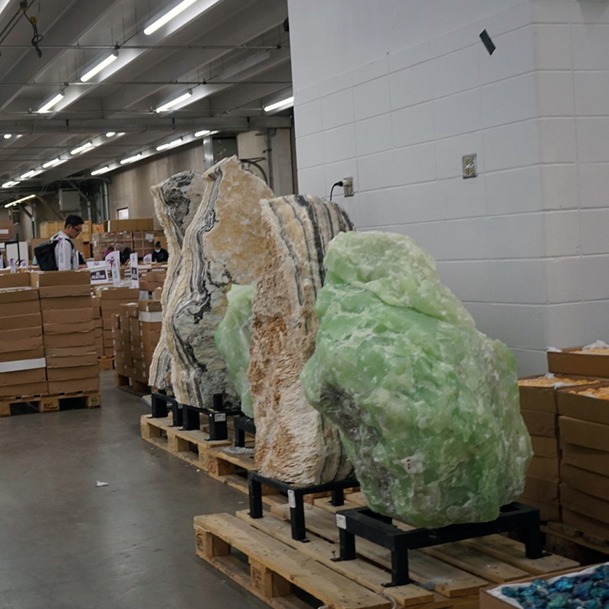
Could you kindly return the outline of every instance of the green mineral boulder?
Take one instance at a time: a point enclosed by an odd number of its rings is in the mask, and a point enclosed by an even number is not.
[[[381,232],[340,233],[330,244],[324,260],[327,275],[316,304],[320,322],[315,351],[300,375],[308,401],[337,426],[369,506],[378,513],[401,518],[419,527],[435,528],[456,523],[489,521],[497,518],[501,506],[518,498],[523,489],[525,473],[532,454],[530,440],[519,411],[519,396],[513,355],[504,344],[477,331],[472,317],[451,291],[440,283],[433,259],[406,236]]]
[[[247,375],[249,363],[249,351],[251,332],[252,306],[254,291],[254,286],[233,284],[227,294],[228,305],[224,317],[218,325],[214,337],[217,348],[224,358],[229,376],[233,382],[241,398],[241,410],[247,416],[253,418],[254,414],[250,386]]]

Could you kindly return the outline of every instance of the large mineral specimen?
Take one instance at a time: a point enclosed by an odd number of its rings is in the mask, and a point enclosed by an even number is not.
[[[259,201],[273,196],[271,189],[260,179],[242,168],[236,156],[221,161],[205,172],[204,179],[207,183],[204,199],[185,233],[181,256],[183,271],[168,297],[168,304],[164,315],[171,338],[168,343],[172,358],[171,384],[178,402],[200,407],[211,407],[214,394],[222,395],[227,404],[238,405],[239,397],[234,385],[227,373],[224,359],[215,346],[214,334],[225,313],[227,304],[226,294],[233,283],[245,285],[255,283],[261,274],[265,243]]]
[[[215,334],[215,342],[218,350],[223,356],[226,363],[227,371],[235,386],[240,396],[242,412],[250,418],[254,418],[251,390],[247,374],[249,363],[249,352],[251,332],[252,304],[254,292],[254,286],[243,286],[234,284],[227,294],[228,303],[225,315],[219,324]]]
[[[500,506],[520,496],[531,451],[530,440],[519,412],[519,398],[513,357],[505,345],[480,333],[460,301],[440,283],[433,259],[405,236],[378,232],[339,234],[330,245],[325,258],[326,281],[318,296],[317,307],[320,323],[315,352],[306,365],[301,378],[309,401],[340,428],[341,436],[370,507],[381,513],[402,518],[418,526],[435,528],[449,524],[492,520],[498,516]]]
[[[262,214],[266,230],[266,264],[254,296],[249,376],[256,424],[255,463],[262,475],[297,484],[317,484],[343,479],[353,471],[347,460],[335,427],[307,403],[299,377],[305,363],[313,352],[318,325],[314,302],[323,282],[323,259],[327,245],[337,233],[352,230],[351,222],[343,210],[335,204],[312,196],[288,196],[262,202]]]
[[[205,189],[208,183],[203,179],[203,174],[193,171],[186,171],[177,174],[151,188],[156,215],[164,231],[168,246],[169,256],[167,274],[161,298],[162,308],[166,310],[169,296],[177,285],[182,274],[181,253],[184,235],[204,197]],[[168,342],[171,338],[167,333],[167,324],[163,322],[160,337],[153,356],[149,374],[149,384],[159,389],[169,389],[171,376],[171,360]]]

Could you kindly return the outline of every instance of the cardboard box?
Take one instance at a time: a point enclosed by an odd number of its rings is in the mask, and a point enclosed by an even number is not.
[[[18,315],[11,317],[0,317],[0,332],[6,332],[4,331],[23,329],[38,327],[42,327],[42,320],[40,311],[34,314],[22,315]]]
[[[75,297],[82,296],[91,297],[91,287],[87,284],[83,284],[81,285],[71,285],[51,286],[47,286],[39,288],[39,295],[41,299],[56,298]]]
[[[23,315],[27,315],[39,313],[41,310],[40,304],[38,299],[33,300],[23,301],[1,304],[0,305],[0,317],[13,317]]]
[[[48,390],[50,394],[59,393],[69,393],[86,392],[99,391],[99,376],[89,378],[61,381],[48,381]]]
[[[17,385],[24,385],[32,383],[42,382],[46,381],[46,368],[43,366],[30,369],[22,370],[11,372],[6,372],[0,373],[0,387],[5,387]]]
[[[162,306],[160,301],[148,300],[140,300],[138,303],[138,307],[139,311],[152,312],[162,312]]]
[[[87,268],[82,270],[58,271],[35,271],[30,273],[30,278],[32,287],[41,288],[39,287],[56,286],[79,285],[90,285],[90,273]]]
[[[583,347],[574,347],[557,352],[549,351],[547,353],[548,368],[550,372],[591,377],[596,377],[609,378],[609,354],[605,354],[580,352]]]
[[[81,366],[85,366],[86,367],[99,364],[98,363],[97,353],[93,350],[85,355],[68,355],[68,354],[57,356],[58,355],[51,356],[47,355],[47,369],[52,368],[73,368]]]
[[[41,301],[41,309],[49,311],[53,310],[82,309],[90,308],[92,309],[90,296],[70,296],[68,297],[64,297],[48,298]]]
[[[43,347],[41,328],[39,326],[31,329],[27,329],[24,336],[15,337],[13,340],[4,340],[0,339],[0,354],[24,351],[29,351],[33,349],[38,349]],[[4,338],[8,335],[14,334],[14,332],[1,332],[0,337]],[[32,332],[34,336],[29,336]],[[12,358],[15,359],[22,359],[20,358]]]
[[[23,328],[13,329],[0,331],[0,352],[3,346],[18,341],[28,339],[38,338],[42,339],[42,324],[34,325]]]
[[[588,535],[599,537],[604,541],[609,537],[609,526],[604,523],[575,512],[563,507],[562,510],[562,522],[566,525]]]
[[[24,384],[0,386],[0,397],[15,397],[35,395],[44,395],[48,393],[48,385],[45,379],[44,381],[30,382]]]
[[[606,383],[595,387],[565,389],[558,392],[557,398],[559,414],[573,418],[609,425],[609,399],[602,399],[583,394],[586,391],[593,391],[594,389],[607,387]]]
[[[14,361],[21,361],[23,360],[28,361],[37,360],[45,357],[44,349],[41,344],[39,347],[27,350],[16,351],[0,353],[0,368],[9,362]]]
[[[531,440],[533,451],[535,456],[547,458],[558,459],[559,453],[558,438],[553,438],[541,436],[531,436]]]
[[[109,300],[117,300],[133,302],[137,302],[139,295],[139,289],[135,288],[121,287],[108,287],[107,286],[95,288],[96,296],[99,297],[102,302],[102,310],[104,306],[104,301]]]
[[[568,464],[562,463],[560,473],[562,482],[566,484],[572,489],[576,490],[609,502],[609,476],[600,474],[574,467]]]
[[[0,304],[6,304],[18,302],[34,301],[38,300],[38,290],[30,287],[19,287],[15,288],[6,288],[0,289]]]
[[[565,464],[585,470],[598,473],[605,476],[609,469],[609,453],[605,450],[601,450],[580,446],[573,444],[564,443],[561,447],[562,452],[561,459],[561,466],[563,469]]]
[[[60,324],[85,322],[93,320],[93,312],[91,308],[82,308],[84,309],[56,310],[42,310],[42,319],[43,325],[59,323]]]
[[[574,512],[603,523],[607,528],[609,534],[609,502],[572,488],[567,483],[560,483],[560,492],[561,502],[564,507],[571,512]]]
[[[86,345],[77,346],[69,347],[48,347],[45,349],[47,357],[53,357],[76,356],[88,356],[94,350],[93,345]]]
[[[561,442],[591,448],[598,450],[609,450],[609,426],[576,419],[564,416],[559,416],[559,422],[561,437]]]
[[[528,477],[549,481],[548,482],[559,480],[559,464],[558,459],[533,456],[529,464],[526,475]]]
[[[29,273],[13,273],[8,272],[4,273],[0,273],[0,288],[28,287],[30,287],[30,278]]]
[[[47,368],[47,379],[49,382],[54,381],[70,381],[80,379],[92,378],[99,374],[99,366],[96,359],[94,365],[86,365],[74,367],[65,367]]]
[[[523,419],[528,430],[531,435],[549,437],[553,438],[558,436],[558,418],[555,414],[547,412],[523,409],[521,412]]]
[[[95,330],[95,320],[90,321],[69,323],[53,323],[45,324],[44,329],[44,333],[47,337],[49,335],[79,333],[84,332],[90,332]]]
[[[547,504],[557,504],[559,501],[559,485],[557,481],[550,481],[539,478],[531,477],[527,477],[525,480],[525,486],[523,496],[525,496],[535,500],[535,501]]]
[[[95,343],[95,336],[93,331],[81,332],[69,334],[51,335],[45,335],[44,339],[45,349],[57,347],[68,347],[89,346],[93,347]]]

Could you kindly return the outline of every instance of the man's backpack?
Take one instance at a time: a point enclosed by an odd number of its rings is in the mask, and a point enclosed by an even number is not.
[[[52,241],[48,241],[34,248],[34,254],[38,265],[42,271],[57,271],[58,269],[55,254],[55,249],[57,244],[57,240]]]

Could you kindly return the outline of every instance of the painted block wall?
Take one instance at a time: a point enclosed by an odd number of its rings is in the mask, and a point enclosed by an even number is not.
[[[545,0],[490,2],[486,0],[441,0],[423,3],[406,0],[380,0],[373,11],[364,0],[289,2],[289,7],[295,101],[296,150],[300,192],[328,195],[332,184],[344,176],[354,176],[356,197],[341,200],[359,230],[385,230],[407,234],[435,256],[442,279],[468,307],[482,331],[507,343],[516,355],[520,375],[546,371],[546,346],[568,346],[609,337],[607,330],[609,283],[603,280],[609,244],[603,244],[601,221],[607,212],[603,195],[608,180],[605,163],[609,161],[606,119],[594,115],[595,124],[584,120],[576,112],[609,113],[609,104],[592,103],[577,81],[587,79],[595,94],[609,96],[609,80],[604,62],[595,56],[609,39],[599,20],[606,20],[606,3]],[[474,179],[462,179],[461,156],[476,152],[479,175]],[[478,36],[486,28],[498,49],[490,56]],[[594,50],[585,32],[592,27],[598,41]],[[601,283],[585,283],[598,272]],[[593,67],[603,74],[590,74]]]

